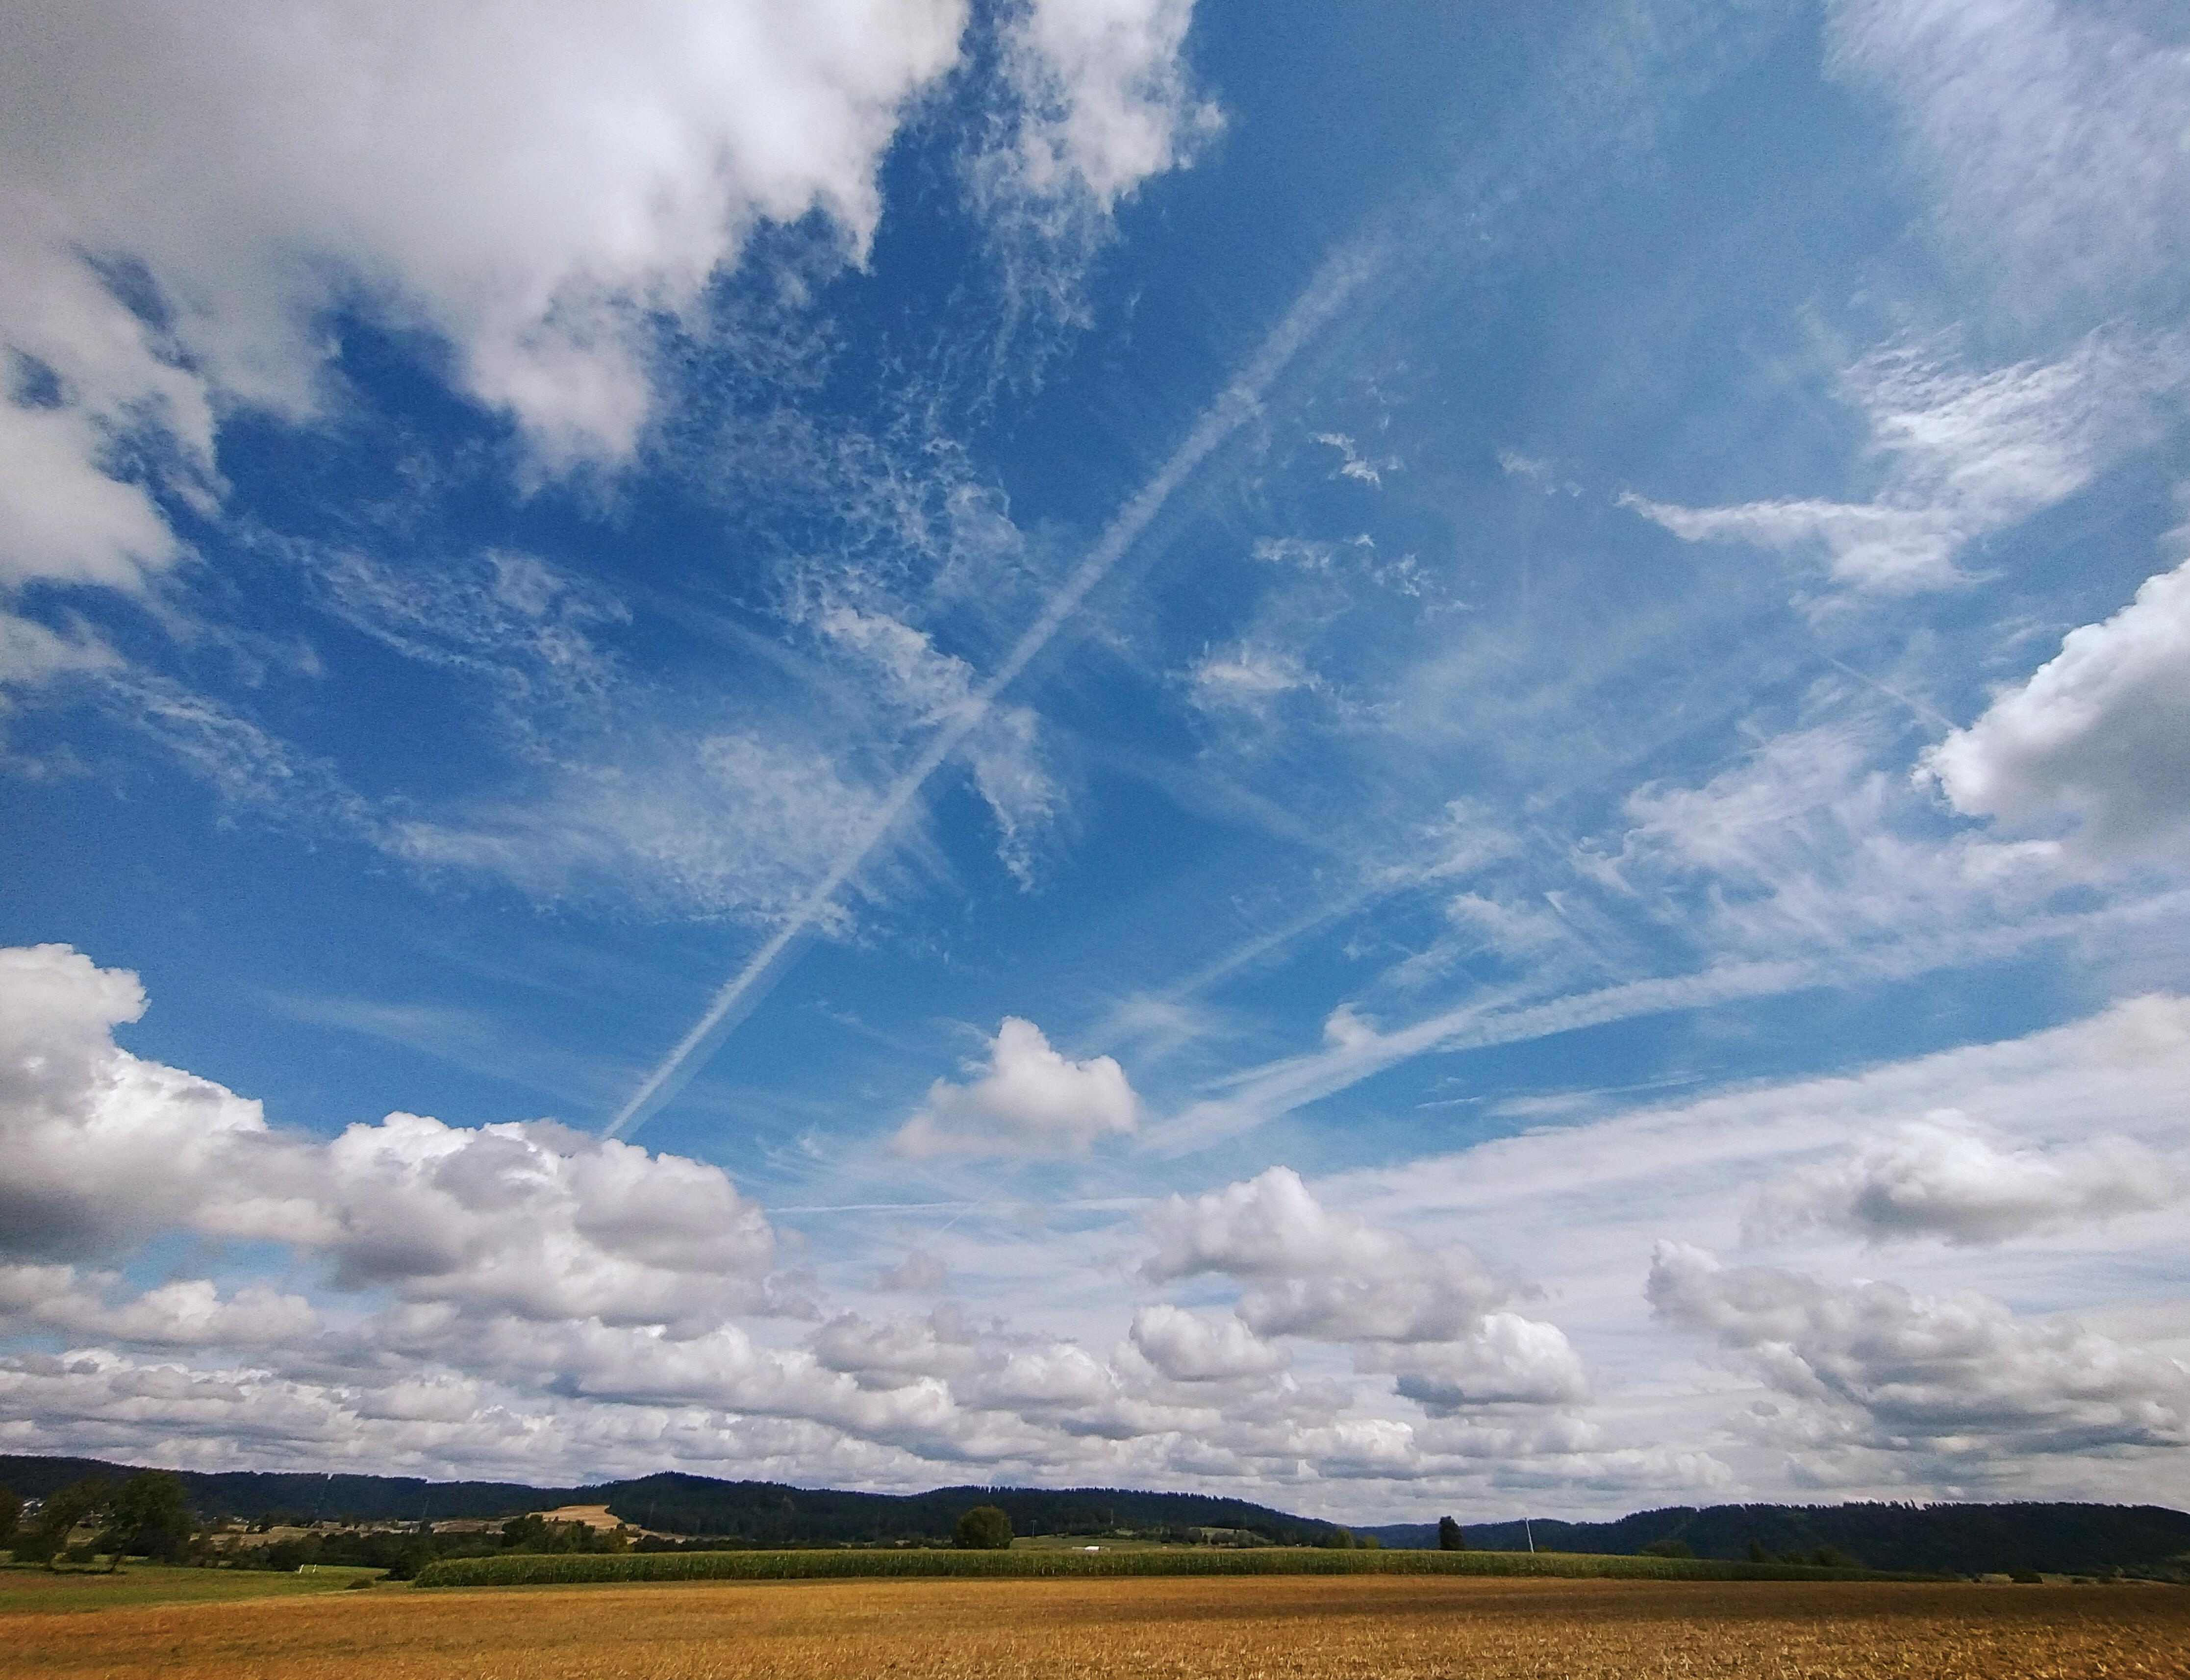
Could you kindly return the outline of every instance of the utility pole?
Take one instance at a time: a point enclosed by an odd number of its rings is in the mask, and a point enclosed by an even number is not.
[[[1527,1539],[1529,1550],[1531,1555],[1536,1553],[1533,1541],[1533,1534],[1529,1519],[1524,1518],[1524,1535]]]

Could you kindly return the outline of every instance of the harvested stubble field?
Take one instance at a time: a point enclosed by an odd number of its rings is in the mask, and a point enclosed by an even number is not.
[[[682,1584],[424,1592],[392,1586],[315,1598],[5,1617],[0,1629],[13,1677],[169,1677],[169,1680],[405,1680],[570,1677],[572,1680],[942,1680],[942,1677],[1269,1680],[1408,1680],[1408,1677],[1818,1677],[1921,1676],[1931,1680],[2190,1676],[2190,1592],[2165,1587],[2007,1587],[1895,1583],[1710,1583],[1396,1576]]]

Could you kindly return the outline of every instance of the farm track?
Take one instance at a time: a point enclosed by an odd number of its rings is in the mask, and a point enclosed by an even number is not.
[[[2190,1592],[2164,1587],[1999,1587],[1890,1583],[1721,1583],[1374,1576],[678,1584],[421,1592],[394,1586],[309,1598],[5,1616],[0,1626],[10,1677],[256,1680],[941,1680],[942,1677],[1267,1680],[1414,1680],[1414,1676],[1586,1680],[1664,1675],[1804,1680],[1903,1675],[1932,1680],[2056,1680],[2059,1677],[2190,1677]]]

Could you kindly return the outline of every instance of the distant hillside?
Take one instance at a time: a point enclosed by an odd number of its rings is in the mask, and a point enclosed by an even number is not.
[[[1235,1500],[1193,1495],[1098,1489],[1048,1490],[960,1486],[903,1496],[805,1490],[764,1483],[723,1481],[679,1473],[665,1473],[589,1490],[587,1497],[606,1499],[612,1514],[644,1527],[683,1534],[719,1535],[757,1542],[946,1539],[961,1513],[974,1504],[994,1504],[1007,1511],[1018,1534],[1098,1533],[1120,1528],[1142,1532],[1206,1528],[1241,1529],[1277,1542],[1312,1543],[1330,1531],[1331,1524]]]
[[[195,1510],[202,1517],[232,1516],[251,1519],[281,1513],[311,1520],[354,1518],[362,1522],[439,1520],[457,1517],[501,1518],[570,1502],[579,1491],[495,1482],[431,1482],[417,1479],[343,1473],[177,1471]],[[76,1480],[95,1476],[118,1481],[142,1468],[83,1458],[0,1455],[0,1481],[24,1498],[42,1498]]]
[[[415,1522],[463,1517],[496,1518],[570,1503],[606,1503],[615,1516],[650,1530],[761,1545],[949,1539],[959,1514],[976,1503],[1001,1506],[1019,1534],[1244,1530],[1275,1543],[1315,1544],[1333,1525],[1245,1501],[1198,1495],[1096,1489],[1050,1490],[959,1486],[904,1496],[808,1489],[668,1473],[589,1486],[548,1488],[497,1482],[446,1482],[347,1473],[176,1471],[199,1515]],[[1632,1555],[1656,1540],[1682,1540],[1701,1558],[1744,1559],[1752,1540],[1773,1555],[1833,1547],[1876,1569],[1971,1573],[2023,1569],[2075,1575],[2123,1570],[2190,1580],[2190,1514],[2164,1507],[2074,1504],[1916,1505],[1874,1503],[1834,1506],[1747,1505],[1660,1508],[1599,1524],[1534,1519],[1529,1525],[1540,1549]],[[138,1467],[88,1459],[0,1455],[0,1481],[26,1498],[42,1497],[84,1476],[124,1479]],[[1526,1550],[1523,1523],[1472,1524],[1459,1512],[1469,1545],[1483,1550]],[[1434,1547],[1434,1524],[1362,1527],[1388,1547]]]
[[[432,1483],[415,1479],[338,1473],[176,1472],[199,1514],[411,1522],[462,1517],[499,1518],[571,1503],[607,1503],[613,1515],[639,1526],[674,1534],[732,1539],[756,1544],[949,1539],[961,1513],[978,1502],[1000,1505],[1022,1534],[1225,1528],[1249,1530],[1268,1541],[1311,1543],[1330,1531],[1330,1524],[1235,1500],[1192,1495],[1108,1490],[1041,1490],[958,1486],[908,1496],[809,1490],[761,1482],[734,1482],[673,1473],[583,1487],[550,1488],[488,1482]],[[82,1477],[123,1479],[139,1468],[90,1459],[0,1456],[0,1480],[24,1497],[42,1497]]]
[[[2026,1569],[2074,1574],[2100,1573],[2118,1567],[2131,1571],[2190,1575],[2190,1514],[2164,1507],[2068,1503],[1938,1504],[1860,1503],[1835,1506],[1731,1505],[1704,1508],[1678,1507],[1638,1513],[1607,1524],[1534,1519],[1528,1524],[1538,1548],[1631,1555],[1654,1541],[1671,1539],[1686,1542],[1698,1557],[1740,1559],[1752,1540],[1773,1554],[1831,1546],[1878,1569],[1968,1573]],[[1524,1524],[1516,1522],[1462,1524],[1469,1545],[1494,1551],[1526,1549]],[[1387,1525],[1358,1531],[1376,1534],[1387,1547],[1435,1547],[1436,1526],[1427,1524]]]

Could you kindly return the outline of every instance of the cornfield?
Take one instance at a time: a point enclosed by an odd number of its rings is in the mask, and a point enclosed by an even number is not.
[[[1268,1548],[1240,1551],[1184,1547],[1143,1549],[968,1551],[919,1548],[632,1553],[519,1553],[441,1561],[420,1571],[417,1585],[430,1587],[720,1580],[791,1580],[863,1578],[987,1578],[1303,1575],[1444,1575],[1728,1581],[1884,1578],[1866,1571],[1797,1565],[1590,1554]]]

